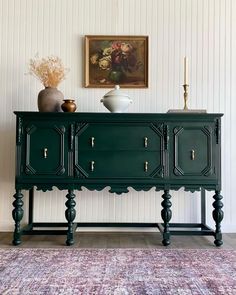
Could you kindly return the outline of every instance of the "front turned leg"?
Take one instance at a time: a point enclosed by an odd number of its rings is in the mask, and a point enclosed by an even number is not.
[[[73,235],[73,222],[76,216],[76,211],[74,208],[76,204],[75,199],[74,201],[75,195],[73,192],[73,190],[68,190],[68,194],[66,196],[67,200],[68,199],[65,204],[67,208],[65,212],[65,216],[68,222],[68,227],[66,244],[69,246],[73,245],[74,244]]]
[[[168,246],[170,243],[170,235],[169,226],[169,222],[172,216],[172,213],[170,208],[172,204],[170,200],[171,196],[169,193],[169,190],[164,190],[164,194],[162,196],[163,200],[164,199],[161,204],[163,208],[161,212],[161,216],[164,222],[164,225],[163,238],[162,242],[164,246]]]
[[[12,240],[13,245],[19,245],[21,242],[21,236],[20,221],[22,220],[24,211],[23,210],[22,208],[23,204],[23,199],[22,201],[23,195],[20,190],[17,189],[15,194],[14,195],[15,200],[14,200],[13,204],[14,208],[12,212],[12,216],[15,222],[15,226],[13,238],[13,242]]]
[[[213,203],[214,211],[213,209],[212,215],[215,222],[216,223],[215,238],[214,244],[217,246],[221,246],[223,243],[222,239],[221,226],[221,222],[223,219],[224,214],[222,210],[223,204],[221,201],[222,197],[223,198],[220,194],[220,191],[215,191],[215,195],[212,197],[216,200]]]

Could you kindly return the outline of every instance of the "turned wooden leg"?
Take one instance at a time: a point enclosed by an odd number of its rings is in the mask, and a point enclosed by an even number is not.
[[[223,219],[224,214],[222,210],[223,204],[221,201],[222,197],[223,198],[220,194],[220,191],[215,191],[215,195],[212,197],[216,200],[213,203],[214,211],[213,209],[212,215],[214,220],[216,224],[215,236],[215,240],[214,242],[216,246],[221,246],[223,243],[222,239],[221,226],[221,222]]]
[[[169,226],[169,222],[172,216],[172,213],[170,208],[172,204],[170,200],[171,196],[169,193],[169,190],[164,190],[164,194],[162,196],[163,200],[161,204],[163,208],[161,212],[161,216],[164,222],[164,225],[163,238],[162,242],[164,246],[168,246],[170,243],[170,235]]]
[[[73,192],[73,190],[68,190],[68,194],[66,196],[67,200],[68,199],[65,204],[67,208],[65,212],[65,216],[68,222],[68,227],[66,244],[69,246],[74,244],[73,233],[73,222],[76,216],[76,211],[74,208],[76,204],[75,199],[74,201],[75,195]]]
[[[12,212],[12,216],[15,222],[15,227],[14,232],[13,239],[12,243],[15,245],[19,245],[21,242],[21,236],[20,221],[22,220],[24,211],[23,212],[22,205],[23,207],[23,202],[22,197],[23,199],[23,193],[22,195],[21,190],[17,189],[15,194],[14,195],[15,200],[14,200],[13,204],[14,208]]]

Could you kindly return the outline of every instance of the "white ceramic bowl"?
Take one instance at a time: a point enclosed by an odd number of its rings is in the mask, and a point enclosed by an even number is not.
[[[121,91],[119,85],[115,85],[115,89],[110,91],[106,94],[105,94],[101,100],[101,101],[106,108],[111,112],[116,113],[121,113],[125,111],[133,101],[129,96]]]

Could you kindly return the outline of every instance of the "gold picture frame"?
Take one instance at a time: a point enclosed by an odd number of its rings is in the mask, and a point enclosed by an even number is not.
[[[85,35],[85,55],[85,74],[84,72],[85,81],[84,86],[90,88],[112,88],[117,84],[124,88],[148,88],[148,36],[136,36],[94,35]]]

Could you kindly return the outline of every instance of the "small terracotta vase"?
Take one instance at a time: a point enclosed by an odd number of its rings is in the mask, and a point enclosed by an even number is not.
[[[56,88],[50,87],[46,87],[46,88],[40,91],[38,95],[38,108],[40,112],[62,112],[61,107],[62,102],[64,97],[63,93],[61,92]]]
[[[62,110],[65,112],[75,112],[75,111],[77,107],[73,99],[66,99],[62,100],[65,102],[61,105]]]

